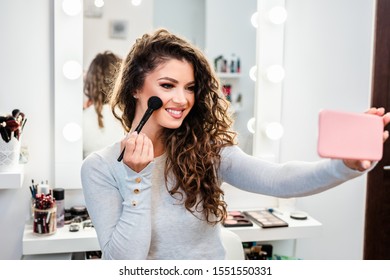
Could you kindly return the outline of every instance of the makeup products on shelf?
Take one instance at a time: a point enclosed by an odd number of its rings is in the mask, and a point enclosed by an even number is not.
[[[33,231],[35,234],[46,235],[52,234],[56,232],[57,228],[56,223],[56,212],[57,208],[55,203],[55,199],[49,194],[39,193],[41,194],[37,194],[33,204]]]
[[[244,214],[245,214],[249,217],[256,223],[263,228],[283,227],[287,227],[288,223],[275,215],[270,211],[266,209],[262,210],[250,211],[245,211]]]
[[[228,211],[228,215],[223,224],[226,227],[236,227],[253,226],[253,224],[247,216],[241,211]]]
[[[64,199],[65,195],[65,192],[63,188],[54,188],[53,191],[53,196],[55,199],[56,204],[57,208],[57,228],[60,228],[64,226],[64,225],[65,217],[64,219],[65,211],[65,203]]]

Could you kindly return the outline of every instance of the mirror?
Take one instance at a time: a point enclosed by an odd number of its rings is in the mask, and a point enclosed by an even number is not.
[[[220,73],[220,79],[226,90],[230,89],[230,96],[235,114],[235,130],[239,132],[238,141],[242,149],[248,153],[252,153],[252,135],[247,128],[247,122],[254,116],[254,106],[255,84],[249,77],[249,70],[256,62],[256,30],[251,23],[251,16],[257,11],[257,0],[245,1],[227,0],[163,0],[155,1],[151,0],[135,1],[131,2],[142,2],[137,6],[133,6],[129,0],[113,1],[106,1],[102,8],[92,7],[92,1],[84,0],[84,11],[72,16],[64,14],[61,3],[55,3],[55,28],[56,38],[55,47],[56,51],[55,66],[55,114],[56,118],[55,123],[55,171],[56,185],[66,188],[81,188],[79,172],[82,160],[82,139],[75,137],[71,139],[64,137],[64,127],[70,124],[71,135],[80,133],[82,121],[82,105],[83,101],[82,76],[72,80],[63,77],[61,68],[65,61],[72,58],[82,63],[82,67],[85,71],[96,54],[109,50],[124,58],[137,37],[158,27],[165,27],[173,32],[185,37],[204,51],[210,62],[214,64],[214,59],[221,55],[228,60],[240,60],[240,73]]]

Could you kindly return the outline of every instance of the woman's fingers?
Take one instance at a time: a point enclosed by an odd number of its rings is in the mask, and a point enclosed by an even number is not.
[[[389,131],[385,130],[383,133],[383,142],[385,142],[389,137]]]
[[[122,144],[126,148],[123,160],[126,165],[135,171],[139,172],[151,162],[154,158],[153,145],[152,141],[143,133],[138,134],[137,132],[133,132],[126,137],[122,142]]]
[[[364,171],[368,169],[372,166],[373,162],[369,160],[343,160],[346,166],[350,168],[355,170]],[[376,115],[382,117],[383,121],[384,127],[388,124],[390,123],[390,114],[389,112],[385,114],[385,108],[381,107],[379,107],[381,108],[371,107],[365,113]],[[389,131],[385,130],[383,132],[383,142],[385,142],[389,137]]]
[[[365,112],[365,113],[381,116],[383,120],[384,127],[390,123],[390,112],[389,112],[385,114],[385,108],[381,107],[380,108],[372,107]],[[383,142],[385,142],[389,137],[389,132],[385,130],[383,133]]]
[[[379,108],[373,107],[369,108],[365,113],[372,114],[376,115],[383,116],[385,112],[385,109],[382,107]]]

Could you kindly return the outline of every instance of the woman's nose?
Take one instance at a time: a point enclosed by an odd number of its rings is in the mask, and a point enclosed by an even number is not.
[[[172,100],[174,100],[172,101],[178,104],[185,104],[187,101],[186,97],[186,93],[185,89],[178,89]]]

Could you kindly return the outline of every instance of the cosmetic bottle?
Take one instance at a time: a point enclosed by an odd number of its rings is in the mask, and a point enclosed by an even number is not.
[[[41,184],[38,185],[38,193],[42,193],[46,195],[50,194],[51,189],[49,185],[47,183],[45,184],[42,180]]]
[[[57,208],[57,228],[60,228],[64,226],[65,211],[64,190],[63,188],[54,188],[53,191],[53,196],[55,199],[56,204]]]

